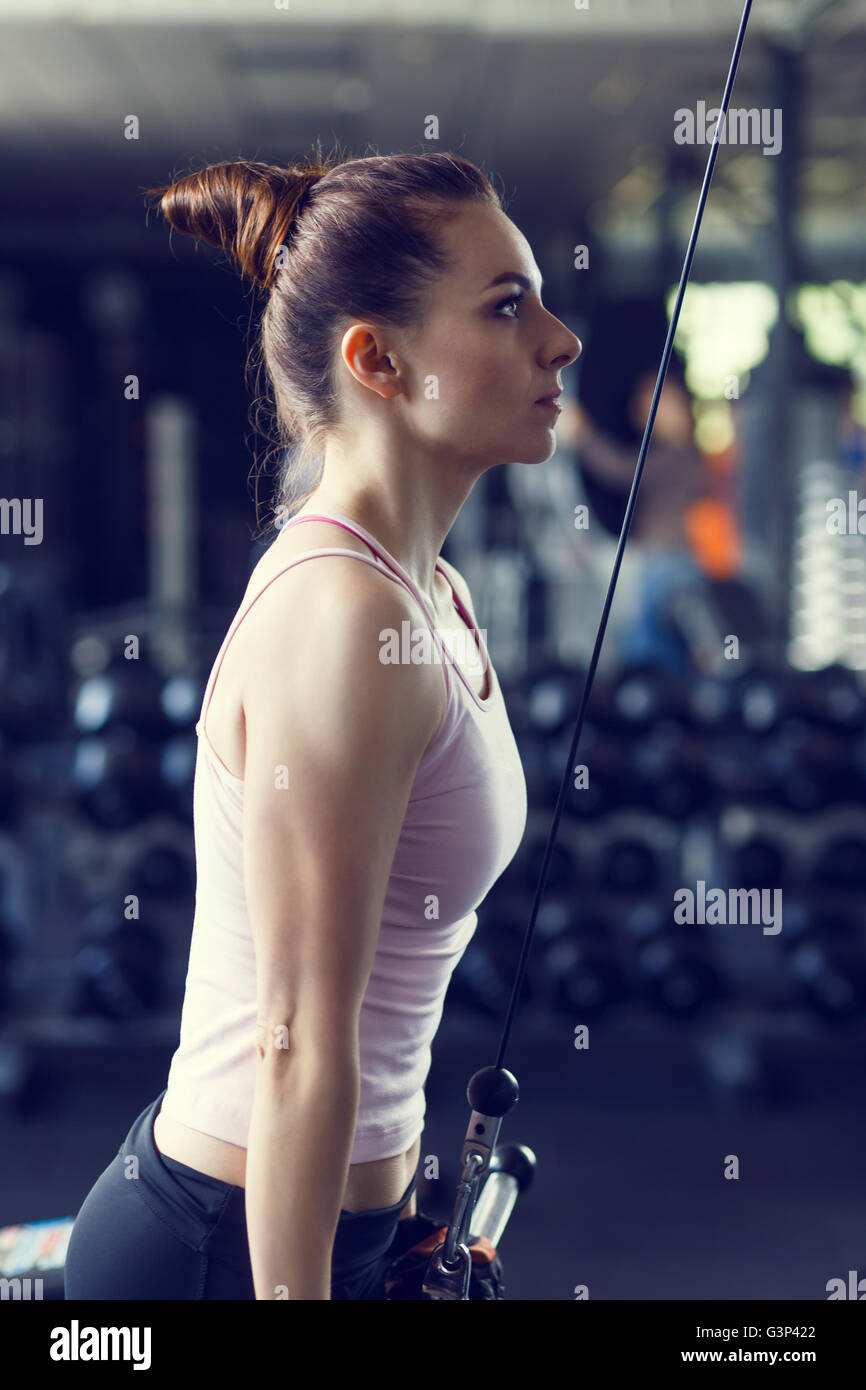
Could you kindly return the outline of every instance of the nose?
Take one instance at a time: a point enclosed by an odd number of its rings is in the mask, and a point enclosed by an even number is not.
[[[555,363],[557,367],[565,367],[577,360],[581,354],[583,349],[580,339],[559,320],[554,317],[554,323],[561,332],[558,336],[559,340],[557,344],[559,351],[553,358],[551,365]]]

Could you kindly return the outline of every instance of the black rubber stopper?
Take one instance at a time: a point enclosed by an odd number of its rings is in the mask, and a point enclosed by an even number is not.
[[[477,1071],[471,1078],[467,1088],[467,1098],[473,1110],[487,1116],[500,1117],[507,1115],[517,1102],[519,1097],[519,1087],[516,1077],[506,1069],[490,1066]]]

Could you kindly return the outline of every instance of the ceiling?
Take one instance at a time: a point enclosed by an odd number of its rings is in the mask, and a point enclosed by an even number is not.
[[[168,256],[166,239],[145,224],[142,189],[188,167],[241,156],[288,164],[306,155],[319,137],[326,149],[337,139],[354,155],[426,148],[452,149],[483,165],[507,196],[509,213],[529,234],[538,229],[566,252],[583,228],[626,248],[653,246],[660,199],[676,231],[688,235],[709,148],[676,146],[672,136],[676,109],[719,105],[742,10],[741,0],[587,0],[475,0],[468,15],[466,0],[286,0],[88,0],[0,0],[0,147],[5,175],[0,192],[0,253],[94,253]],[[797,234],[806,255],[835,274],[866,275],[866,0],[755,0],[731,105],[783,110],[784,154],[768,157],[755,147],[721,148],[702,230],[702,253],[741,257],[744,274],[760,233],[773,237],[776,163],[784,158],[795,179]],[[439,143],[424,139],[425,118],[439,117]],[[137,140],[124,139],[124,120],[133,114],[140,124]]]

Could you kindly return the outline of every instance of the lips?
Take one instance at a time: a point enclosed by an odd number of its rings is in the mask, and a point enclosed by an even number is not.
[[[554,404],[558,398],[562,393],[562,389],[555,389],[543,397],[538,399],[535,403],[540,404]]]

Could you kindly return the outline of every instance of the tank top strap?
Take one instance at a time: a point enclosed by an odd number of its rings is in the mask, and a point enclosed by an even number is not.
[[[233,638],[244,620],[255,604],[277,579],[297,565],[313,558],[336,555],[345,556],[369,565],[409,591],[419,604],[428,618],[428,623],[442,663],[446,668],[446,678],[450,698],[451,674],[448,668],[449,653],[428,615],[427,605],[411,578],[369,533],[355,523],[336,519],[340,514],[331,515],[317,514],[290,519],[286,526],[314,520],[322,520],[341,525],[358,536],[376,552],[375,558],[347,548],[332,547],[315,549],[296,556],[267,580],[245,605],[227,634],[222,646],[196,729],[205,733],[205,723],[223,661]]]
[[[327,514],[309,514],[292,518],[285,525],[289,526],[311,521],[323,521],[339,526],[355,535],[371,548],[383,567],[391,571],[410,592],[428,616],[431,616],[430,605],[406,570],[398,562],[367,529],[342,513],[336,512]],[[442,570],[437,562],[436,568]]]
[[[410,575],[368,530],[348,516],[338,512],[310,514],[291,518],[285,526],[302,524],[306,521],[323,521],[343,527],[366,543],[377,557],[381,571],[386,572],[411,593],[424,614],[441,662],[446,671],[446,681],[450,697],[452,676],[451,667],[453,659],[437,629],[435,612]],[[454,593],[453,586],[438,561],[435,567],[445,578]],[[355,554],[362,559],[370,559],[352,551],[339,553]],[[470,621],[467,614],[466,621]]]

